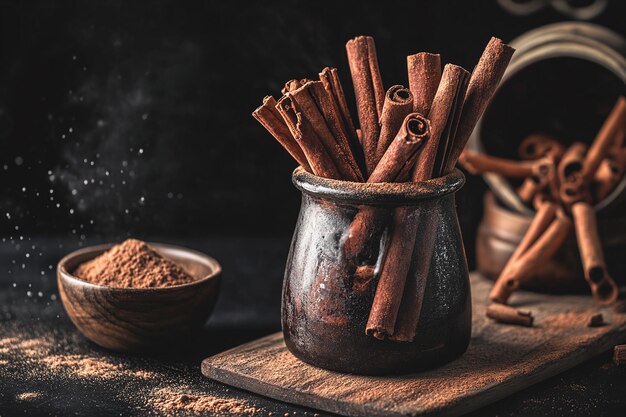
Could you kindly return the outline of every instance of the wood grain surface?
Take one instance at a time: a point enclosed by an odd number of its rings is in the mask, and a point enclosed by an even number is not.
[[[202,371],[205,376],[230,385],[283,401],[349,416],[455,416],[474,410],[559,373],[626,340],[626,315],[616,314],[611,309],[598,307],[590,296],[554,296],[524,292],[515,293],[511,304],[532,310],[536,318],[532,328],[499,324],[485,318],[486,299],[491,283],[475,274],[471,276],[474,312],[472,341],[468,350],[462,357],[440,368],[426,372],[398,377],[370,377],[336,373],[313,367],[296,359],[287,350],[279,332],[205,359],[202,364]],[[607,325],[591,329],[586,325],[589,316],[602,311]]]

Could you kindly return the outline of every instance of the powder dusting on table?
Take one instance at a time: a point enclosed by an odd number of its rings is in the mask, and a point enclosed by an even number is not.
[[[253,406],[245,401],[232,398],[225,398],[209,394],[194,394],[186,393],[187,389],[173,388],[162,388],[154,391],[146,403],[158,412],[165,415],[175,415],[180,412],[188,412],[205,415],[247,415],[251,416],[260,415],[264,410]]]
[[[196,280],[180,266],[162,256],[154,249],[144,242],[136,239],[128,239],[122,243],[114,246],[103,254],[78,266],[73,273],[77,277],[95,284],[113,287],[142,288],[164,287],[185,284]]]

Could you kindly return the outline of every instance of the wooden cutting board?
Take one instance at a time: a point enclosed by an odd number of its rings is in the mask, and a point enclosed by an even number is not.
[[[473,273],[471,277],[473,306],[472,340],[467,352],[460,358],[442,367],[426,372],[396,377],[371,377],[337,373],[313,367],[295,358],[287,351],[280,333],[273,334],[206,359],[202,362],[202,371],[205,376],[224,383],[275,399],[349,416],[456,416],[479,408],[568,369],[626,340],[626,315],[614,313],[610,308],[600,309],[589,296],[554,296],[522,292],[514,294],[512,304],[532,310],[535,316],[535,327],[531,328],[499,324],[485,318],[486,299],[491,283]],[[601,311],[608,325],[590,329],[586,324],[589,316]]]

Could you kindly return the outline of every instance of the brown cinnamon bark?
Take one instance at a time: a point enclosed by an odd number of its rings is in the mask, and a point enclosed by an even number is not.
[[[413,107],[413,111],[424,115],[428,115],[442,76],[441,63],[440,55],[425,52],[421,52],[413,55],[407,56],[407,68],[409,84],[409,88],[412,93],[414,98]]]
[[[295,140],[302,150],[314,174],[323,177],[335,179],[342,179],[332,159],[322,144],[316,133],[308,120],[302,117],[302,114],[296,111],[292,105],[291,98],[287,96],[283,96],[276,104],[276,108],[283,118],[291,133]]]
[[[363,176],[361,170],[356,161],[352,152],[349,135],[345,128],[338,106],[334,98],[325,88],[321,82],[312,82],[306,85],[311,87],[309,91],[314,100],[330,132],[334,138],[342,153],[335,158],[348,164],[352,173],[354,173],[354,179],[358,181],[363,181]],[[333,142],[333,151],[329,150],[331,152],[339,150]]]
[[[586,145],[580,142],[575,142],[566,150],[562,157],[557,169],[560,187],[559,198],[568,209],[573,204],[579,201],[590,201],[590,197],[587,185],[584,181],[582,174],[583,165],[587,149]]]
[[[523,326],[532,327],[534,320],[532,313],[528,310],[517,309],[503,304],[496,303],[488,305],[486,312],[486,316],[502,323],[519,325]]]
[[[305,78],[305,79],[298,80],[294,79],[287,81],[284,86],[281,90],[281,93],[284,95],[288,93],[296,90],[304,85],[311,80]]]
[[[596,201],[602,201],[612,192],[624,176],[625,168],[624,164],[611,158],[605,158],[601,163],[597,170],[593,181],[596,183],[595,192]]]
[[[253,117],[261,123],[265,128],[305,170],[311,172],[311,168],[302,150],[294,138],[279,112],[276,109],[276,100],[271,96],[266,96],[263,100],[263,104],[252,113]]]
[[[516,161],[508,159],[496,157],[466,149],[460,154],[459,162],[467,171],[474,175],[480,175],[487,172],[499,174],[509,178],[520,178],[529,177],[534,174],[535,163],[528,161]]]
[[[351,163],[352,158],[346,155],[339,142],[334,136],[316,100],[316,96],[324,96],[323,87],[320,81],[312,81],[289,93],[285,96],[291,98],[292,105],[297,112],[301,113],[303,117],[309,121],[313,129],[332,159],[343,180],[354,181],[361,181],[362,177],[355,162]]]
[[[499,83],[512,56],[514,49],[496,38],[491,38],[479,61],[471,74],[464,101],[463,110],[450,152],[444,164],[444,173],[452,171],[477,122],[488,105]]]
[[[526,160],[532,160],[541,158],[547,156],[551,156],[558,160],[562,156],[566,149],[555,139],[551,136],[539,133],[529,135],[523,139],[518,148],[518,153],[521,159]]]
[[[467,71],[461,67],[455,65],[447,64],[441,77],[441,81],[437,89],[431,105],[429,104],[430,109],[428,114],[431,121],[431,135],[422,152],[419,161],[415,165],[412,176],[414,182],[427,180],[433,177],[433,172],[435,168],[438,155],[445,151],[448,138],[452,136],[455,128],[455,110],[459,102],[462,101],[462,89],[465,81],[469,75]],[[428,98],[421,98],[422,103],[428,102]]]
[[[533,162],[532,175],[528,176],[517,191],[520,198],[524,203],[530,203],[537,194],[545,189],[549,186],[555,187],[557,186],[556,177],[556,169],[553,158],[548,156]]]
[[[328,94],[334,98],[335,103],[339,110],[341,117],[342,125],[347,133],[350,150],[360,169],[361,173],[365,172],[363,152],[349,109],[341,82],[336,68],[330,68],[326,67],[319,75],[322,83]]]
[[[571,209],[576,231],[576,235],[585,277],[590,286],[594,298],[601,304],[609,304],[614,302],[617,298],[619,294],[618,288],[613,279],[609,276],[604,257],[597,228],[596,217],[593,209],[587,202],[578,202],[573,205]]]
[[[360,128],[362,133],[361,143],[363,147],[367,174],[371,173],[375,168],[377,142],[380,131],[379,121],[381,116],[385,93],[379,69],[375,45],[373,38],[368,36],[359,36],[347,42],[346,47],[349,64],[353,82]]]
[[[518,260],[545,232],[555,218],[557,209],[556,204],[546,201],[539,204],[535,215],[522,239],[509,259],[502,270],[491,291],[489,297],[491,301],[505,304],[514,290],[517,283],[511,280],[511,275],[510,271]]]
[[[398,208],[395,215],[407,225],[400,227],[398,232],[392,230],[392,234],[401,234],[396,239],[403,243],[404,251],[400,251],[398,257],[389,257],[389,262],[410,264],[407,275],[393,334],[389,336],[390,340],[401,342],[412,342],[415,338],[421,313],[422,305],[435,247],[437,233],[438,219],[436,210],[423,210],[419,212],[417,231],[412,225],[406,224],[411,220]],[[392,235],[391,244],[395,240]]]
[[[405,119],[395,138],[368,179],[369,183],[384,182],[392,182],[407,166],[412,167],[423,143],[429,139],[430,131],[430,121],[417,113],[410,113]],[[356,262],[364,248],[379,232],[382,225],[380,219],[381,211],[374,208],[368,208],[358,212],[349,227],[343,242],[343,248],[346,258],[351,262]]]
[[[606,119],[591,145],[587,153],[583,164],[582,175],[585,182],[591,181],[602,160],[606,157],[610,149],[616,142],[618,135],[623,132],[623,127],[626,123],[626,97],[620,96],[609,115]]]
[[[413,96],[408,89],[400,85],[394,85],[386,93],[380,121],[380,135],[377,142],[376,157],[376,163],[378,163],[395,137],[405,118],[412,111],[413,103]]]
[[[418,152],[429,139],[431,130],[431,123],[427,118],[417,113],[411,113],[405,117],[400,129],[382,157],[367,181],[371,183],[393,181],[407,164],[412,165],[415,161]]]
[[[539,236],[533,244],[513,261],[505,267],[490,294],[490,300],[505,304],[512,292],[529,279],[536,270],[553,257],[555,253],[559,250],[569,235],[572,227],[571,220],[561,211],[557,210],[557,214],[548,227]]]
[[[396,210],[394,217],[393,229],[383,265],[380,275],[366,328],[366,334],[381,340],[393,335],[397,317],[408,272],[411,262],[397,262],[407,253],[412,253],[414,240],[408,238],[415,235],[417,231],[417,211],[413,209],[401,208]]]

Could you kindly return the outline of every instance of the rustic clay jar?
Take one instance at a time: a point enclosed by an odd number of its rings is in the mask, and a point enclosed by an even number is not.
[[[485,197],[483,218],[478,230],[476,244],[476,269],[484,276],[492,280],[496,279],[524,235],[532,220],[532,216],[515,212],[499,203],[492,192],[488,192]],[[539,269],[532,273],[528,284],[523,286],[527,289],[554,292],[589,292],[589,287],[584,278],[575,237],[573,233],[559,252]],[[626,219],[608,216],[598,216],[598,228],[610,274],[618,284],[626,284]]]
[[[286,345],[295,356],[315,366],[343,372],[363,374],[402,374],[438,366],[461,355],[468,346],[471,330],[471,304],[468,268],[456,212],[454,194],[464,185],[464,176],[458,171],[423,183],[375,184],[354,183],[320,178],[298,168],[293,174],[293,182],[302,193],[302,204],[285,271],[282,306],[282,326]],[[390,230],[390,219],[399,207],[417,221],[417,235],[407,279],[417,284],[426,280],[423,300],[414,342],[399,342],[378,339],[366,334],[365,330]],[[373,277],[363,285],[355,286],[349,263],[342,249],[347,230],[359,210],[378,210],[381,227],[373,227],[368,246],[372,250],[362,262],[375,265]]]

